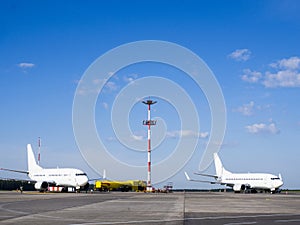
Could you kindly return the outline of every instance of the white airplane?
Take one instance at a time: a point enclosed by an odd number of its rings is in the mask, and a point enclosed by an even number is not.
[[[31,145],[29,143],[27,146],[28,167],[28,171],[23,171],[7,169],[0,168],[3,170],[22,173],[26,173],[31,180],[36,181],[34,188],[42,192],[47,191],[49,187],[54,186],[60,187],[64,187],[63,191],[66,191],[68,187],[75,187],[78,192],[80,188],[87,189],[88,187],[88,179],[87,174],[82,171],[78,169],[70,168],[60,168],[48,169],[40,167],[36,162],[32,149]]]
[[[233,173],[228,171],[224,168],[220,159],[217,153],[214,153],[214,160],[216,175],[210,175],[206,174],[196,173],[194,174],[205,176],[212,177],[217,180],[213,182],[208,181],[196,180],[191,179],[187,173],[185,172],[186,179],[190,181],[205,182],[213,184],[219,184],[231,187],[233,188],[234,192],[238,193],[241,192],[255,192],[259,190],[262,191],[267,191],[273,193],[280,192],[279,188],[283,185],[283,181],[281,175],[277,176],[271,174],[265,173]]]

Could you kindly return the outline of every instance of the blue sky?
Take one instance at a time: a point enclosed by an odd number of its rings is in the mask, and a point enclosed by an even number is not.
[[[224,140],[221,146],[220,155],[226,168],[231,171],[242,172],[259,172],[263,171],[275,174],[282,173],[286,188],[299,188],[298,171],[300,123],[299,101],[300,87],[300,17],[299,13],[300,5],[298,1],[287,0],[285,1],[190,1],[186,2],[174,1],[108,1],[1,1],[0,14],[0,70],[1,78],[0,87],[1,117],[0,140],[0,167],[19,169],[26,169],[26,144],[30,142],[37,151],[37,138],[42,137],[42,149],[41,164],[46,167],[64,166],[82,168],[92,177],[98,176],[88,165],[81,155],[74,137],[72,123],[72,105],[76,88],[82,76],[91,63],[106,52],[120,45],[140,40],[161,40],[175,43],[191,50],[204,60],[213,72],[223,92],[227,113],[227,127]],[[185,74],[174,68],[156,63],[143,63],[130,66],[119,71],[107,82],[97,101],[95,119],[99,135],[111,153],[122,160],[139,165],[146,165],[146,155],[129,150],[118,142],[110,123],[112,105],[119,92],[127,85],[138,79],[150,76],[164,77],[177,83],[190,95],[199,113],[201,128],[198,135],[199,143],[194,155],[181,171],[167,181],[173,181],[175,187],[198,188],[209,188],[204,184],[187,183],[182,172],[186,170],[190,173],[198,170],[199,161],[209,138],[211,128],[209,107],[205,96]],[[167,127],[166,139],[153,153],[153,161],[157,162],[171,154],[179,138],[178,133],[180,129],[179,117],[174,107],[162,99],[157,99],[158,103],[153,108],[153,116],[166,123]],[[146,131],[141,122],[147,115],[145,106],[137,103],[132,109],[128,121],[136,139],[147,140]],[[1,172],[0,177],[14,177],[19,175]],[[120,171],[120,177],[112,177],[116,179],[129,178]],[[197,135],[186,132],[188,139]],[[146,179],[146,168],[144,177],[131,177],[135,179]],[[205,172],[214,173],[213,166]],[[107,175],[115,168],[107,168]]]

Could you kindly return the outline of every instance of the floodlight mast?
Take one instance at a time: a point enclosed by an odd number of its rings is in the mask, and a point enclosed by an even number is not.
[[[40,157],[41,143],[41,139],[42,138],[38,137],[38,165],[40,165]]]
[[[151,105],[152,105],[158,102],[157,101],[153,101],[149,99],[150,100],[144,101],[141,102],[147,105],[148,105],[148,118],[147,120],[143,120],[143,125],[147,125],[148,127],[148,165],[147,182],[147,191],[152,191],[151,174],[151,126],[156,125],[156,120],[151,120]]]

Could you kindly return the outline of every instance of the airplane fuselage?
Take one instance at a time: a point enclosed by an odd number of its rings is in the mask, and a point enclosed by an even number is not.
[[[68,168],[61,168],[59,169],[42,169],[37,171],[31,172],[28,175],[31,179],[37,182],[36,189],[39,185],[40,186],[41,182],[48,181],[46,182],[54,184],[57,186],[66,186],[75,187],[78,189],[81,187],[86,185],[88,181],[87,175],[83,172],[81,170]]]
[[[29,143],[27,146],[27,150],[28,170],[26,171],[15,170],[0,168],[1,170],[5,170],[15,172],[22,173],[26,173],[32,181],[36,182],[34,186],[36,190],[43,191],[48,191],[50,187],[57,186],[65,188],[68,187],[75,187],[77,191],[81,188],[87,189],[89,184],[88,183],[88,179],[87,174],[82,171],[78,169],[72,168],[50,168],[52,169],[43,168],[39,165],[36,162],[31,145]]]
[[[283,183],[280,177],[271,174],[263,173],[233,173],[229,174],[226,174],[219,178],[220,182],[232,187],[234,191],[238,191],[249,188],[254,189],[267,190],[271,190],[269,191],[273,192],[283,185]]]
[[[266,173],[233,173],[226,170],[223,165],[217,153],[214,153],[214,160],[216,175],[211,175],[207,174],[195,173],[198,175],[206,176],[215,178],[215,182],[199,180],[194,180],[190,178],[186,172],[185,173],[187,179],[191,181],[206,182],[206,183],[226,185],[227,186],[232,187],[235,192],[245,192],[249,190],[257,190],[268,191],[272,193],[278,192],[280,187],[283,185],[283,181],[281,175],[277,176],[272,174]]]
[[[29,144],[27,145],[28,163],[28,174],[29,178],[36,182],[34,187],[38,190],[43,191],[47,191],[50,186],[75,187],[78,191],[82,187],[87,187],[88,182],[88,178],[86,174],[82,171],[78,169],[74,168],[43,168],[36,163],[32,149],[31,145]]]

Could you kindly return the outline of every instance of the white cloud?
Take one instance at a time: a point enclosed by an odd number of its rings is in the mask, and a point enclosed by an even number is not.
[[[210,135],[209,134],[208,132],[200,132],[202,133],[198,133],[197,137],[198,135],[198,138],[206,138]]]
[[[107,137],[106,140],[112,142],[118,141],[117,140],[117,138],[115,137],[109,136],[111,137]]]
[[[132,75],[124,76],[123,79],[126,83],[130,83],[137,79],[138,75],[136,74],[130,74]]]
[[[233,109],[233,112],[238,112],[245,116],[251,116],[256,112],[254,111],[259,111],[268,110],[272,107],[271,106],[270,104],[260,105],[255,104],[254,101],[249,101],[251,102],[242,105],[235,109]]]
[[[78,89],[77,93],[79,94],[77,95],[81,95],[83,96],[91,94],[96,94],[94,93],[98,94],[97,90],[95,89],[93,89],[85,87],[80,87],[82,88]]]
[[[140,141],[144,139],[145,138],[141,135],[131,135],[131,138],[135,140]]]
[[[35,66],[36,65],[32,63],[28,63],[24,62],[23,63],[19,63],[18,66],[19,67],[23,69],[31,68]]]
[[[107,81],[107,79],[94,79],[91,84],[85,84],[83,80],[80,80],[80,89],[76,92],[80,95],[99,94],[100,91],[103,92],[107,92],[105,93],[116,91],[119,87],[115,82],[111,81]],[[104,85],[105,86],[101,89],[100,89],[100,85]]]
[[[266,124],[264,123],[254,123],[256,124],[249,125],[245,127],[248,132],[254,134],[266,133],[273,134],[277,134],[281,131],[276,127],[275,123]]]
[[[108,110],[109,108],[109,107],[108,103],[104,102],[103,101],[102,105],[105,110]]]
[[[263,85],[268,88],[283,87],[300,87],[300,73],[299,71],[289,70],[281,70],[274,73],[272,73],[267,71],[265,75],[265,79],[262,82]]]
[[[118,87],[116,83],[112,81],[109,81],[105,84],[105,88],[109,91],[115,91],[119,88]]]
[[[188,137],[199,138],[206,138],[210,135],[209,134],[208,132],[196,132],[189,130],[174,130],[176,131],[171,131],[167,132],[167,137],[172,138]]]
[[[128,137],[125,138],[129,139],[127,140],[131,142],[136,141],[141,141],[145,140],[145,137],[142,135],[137,135],[133,134]],[[119,143],[119,139],[115,137],[109,136],[111,137],[107,137],[106,140],[110,142],[114,142],[118,141]]]
[[[269,65],[271,68],[263,73],[246,69],[243,71],[244,73],[241,77],[241,79],[247,82],[252,83],[259,83],[263,85],[267,88],[286,87],[300,87],[300,57],[290,57],[290,58],[278,60],[278,61]]]
[[[274,63],[273,63],[269,65],[277,71],[273,72],[274,73],[267,71],[265,74],[265,78],[263,82],[263,86],[271,88],[278,87],[300,87],[300,58],[298,57],[291,57],[287,59],[282,59]]]
[[[102,80],[98,79],[91,80],[93,85],[87,85],[85,80],[84,79],[80,79],[78,80],[74,80],[74,83],[78,85],[77,88],[80,88],[77,90],[77,94],[80,95],[85,96],[83,95],[96,94],[94,93],[98,94],[98,92],[97,87],[96,89],[94,85],[98,85]]]
[[[243,72],[244,74],[241,76],[242,80],[250,83],[256,83],[262,78],[262,74],[261,73],[256,71],[251,71],[250,69],[247,69],[243,70]]]
[[[291,57],[287,59],[283,59],[276,61],[278,62],[272,63],[270,65],[271,67],[276,68],[291,70],[296,70],[300,68],[300,58],[293,56],[295,57]]]
[[[249,60],[251,55],[251,51],[248,49],[238,49],[228,55],[228,57],[237,61],[245,61]]]
[[[254,103],[252,100],[250,103],[246,104],[244,104],[236,109],[236,111],[241,113],[246,116],[248,116],[253,115]]]
[[[104,79],[95,79],[91,81],[93,82],[92,83],[96,85],[98,85],[106,82],[106,80]]]

